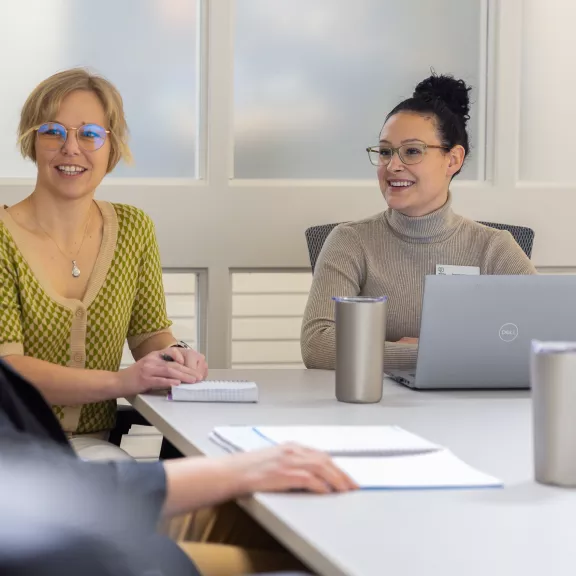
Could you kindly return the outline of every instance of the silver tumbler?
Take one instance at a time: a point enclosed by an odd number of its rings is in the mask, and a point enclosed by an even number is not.
[[[335,297],[336,349],[336,397],[340,402],[363,403],[375,403],[380,401],[382,396],[384,363],[384,348],[385,342],[387,298],[353,297]]]
[[[567,487],[576,487],[576,343],[546,342],[532,341],[531,376],[533,424],[534,462],[535,478],[537,482]]]

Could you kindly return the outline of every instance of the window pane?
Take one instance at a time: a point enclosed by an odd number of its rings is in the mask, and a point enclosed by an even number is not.
[[[237,9],[235,39],[235,178],[373,178],[375,174],[364,149],[375,144],[385,116],[401,99],[409,96],[417,83],[430,74],[430,68],[462,78],[476,87],[480,84],[482,0],[403,0],[290,0],[242,0]],[[476,179],[478,159],[472,154],[461,178]],[[473,145],[478,142],[478,117],[474,106],[470,125]],[[471,98],[477,102],[479,94],[474,90]]]
[[[0,36],[0,52],[17,56],[0,59],[3,113],[0,117],[0,177],[32,176],[36,173],[33,165],[20,159],[15,142],[20,109],[29,93],[41,80],[60,70],[76,66],[87,66],[104,75],[118,87],[124,99],[126,113],[131,132],[131,145],[136,163],[130,167],[119,165],[113,176],[142,177],[194,177],[196,173],[195,158],[197,114],[196,109],[197,67],[196,63],[198,27],[197,6],[199,0],[97,0],[18,0],[18,2],[3,2],[0,9],[3,32]]]

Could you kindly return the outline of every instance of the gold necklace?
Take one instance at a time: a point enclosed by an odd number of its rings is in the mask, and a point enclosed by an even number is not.
[[[71,273],[74,278],[78,278],[80,276],[81,272],[77,265],[77,258],[82,248],[92,216],[92,203],[90,206],[90,214],[86,224],[84,232],[80,246],[72,260],[72,269]],[[54,239],[44,228],[41,224],[37,217],[36,208],[35,203],[33,203],[30,195],[28,198],[33,210],[33,214],[37,224],[41,228],[44,233],[54,244],[65,258],[68,259],[70,258],[60,247]]]

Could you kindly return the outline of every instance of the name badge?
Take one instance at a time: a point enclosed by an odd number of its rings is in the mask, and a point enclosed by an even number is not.
[[[475,266],[464,266],[450,265],[436,264],[436,275],[480,275],[480,268]]]

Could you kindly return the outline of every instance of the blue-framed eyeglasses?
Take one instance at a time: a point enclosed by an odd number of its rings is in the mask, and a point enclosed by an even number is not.
[[[70,131],[76,131],[78,144],[82,149],[89,152],[98,150],[103,146],[110,131],[96,124],[86,124],[79,127],[69,127],[68,129],[61,124],[56,122],[46,122],[34,128],[38,136],[38,144],[47,150],[60,150],[67,140]]]

